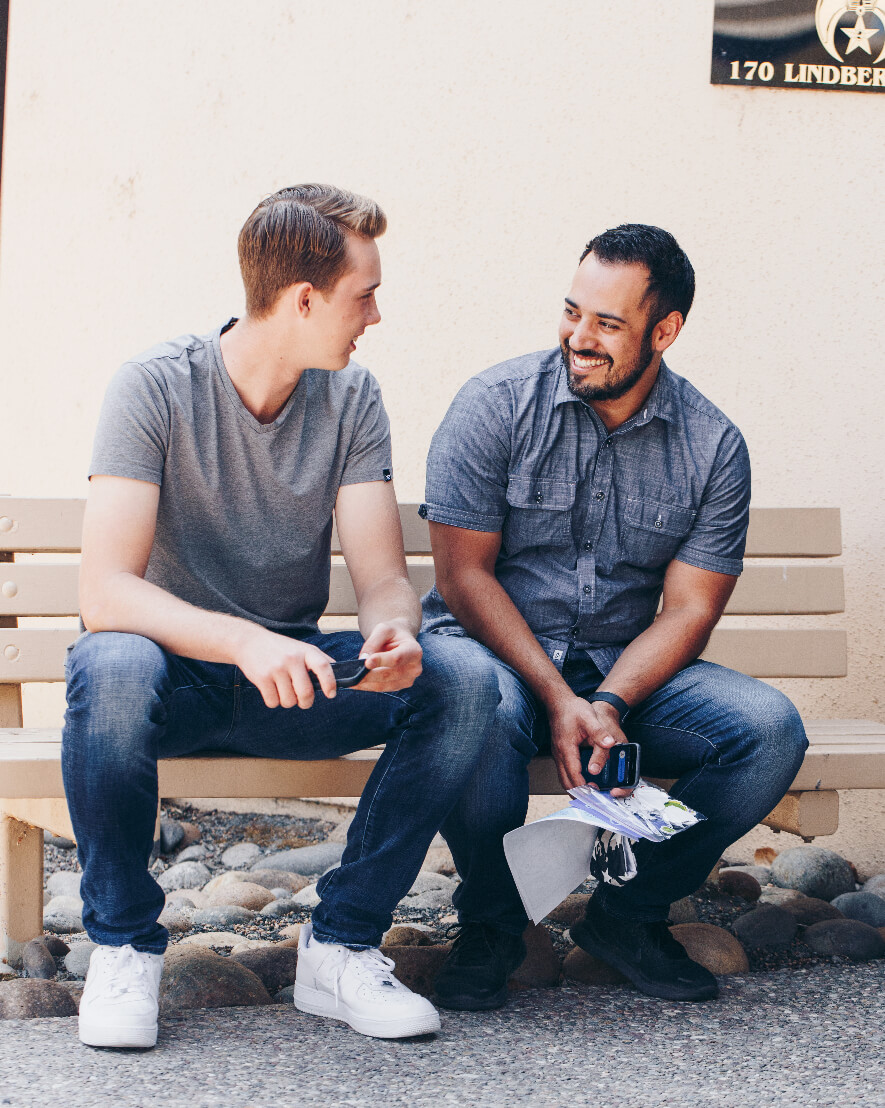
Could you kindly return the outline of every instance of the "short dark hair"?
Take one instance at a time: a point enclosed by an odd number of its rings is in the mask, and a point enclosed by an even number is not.
[[[250,215],[240,233],[238,243],[240,265],[245,289],[247,314],[258,319],[268,314],[285,288],[303,281],[309,282],[322,293],[328,292],[343,274],[347,265],[347,231],[373,239],[384,233],[387,223],[385,214],[375,201],[333,186],[318,184],[303,184],[280,190],[263,200]]]
[[[657,323],[673,311],[679,311],[685,319],[692,305],[695,288],[695,275],[692,265],[672,234],[656,226],[637,224],[623,224],[599,234],[587,244],[580,258],[581,263],[591,252],[602,264],[642,264],[648,269],[650,276],[646,297],[652,297],[650,322]]]

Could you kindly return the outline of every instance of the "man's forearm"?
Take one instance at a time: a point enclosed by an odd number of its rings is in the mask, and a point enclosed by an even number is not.
[[[235,663],[243,642],[250,636],[261,631],[260,626],[230,615],[205,611],[178,598],[161,588],[133,574],[121,571],[102,582],[100,589],[85,591],[81,596],[82,619],[89,631],[114,631],[141,635],[152,640],[173,654],[212,662]]]
[[[549,710],[558,702],[573,695],[558,671],[550,660],[512,600],[495,576],[480,568],[470,568],[459,573],[457,579],[444,584],[440,590],[450,610],[469,634],[489,648],[520,675]]]
[[[359,626],[364,639],[368,639],[375,627],[380,623],[396,623],[405,628],[412,636],[417,636],[421,625],[421,608],[415,592],[406,578],[396,575],[380,579],[372,585],[359,599]]]
[[[614,692],[632,706],[638,704],[662,686],[684,667],[700,655],[707,643],[712,627],[710,616],[681,610],[662,612],[651,626],[628,645],[600,686],[601,690]]]

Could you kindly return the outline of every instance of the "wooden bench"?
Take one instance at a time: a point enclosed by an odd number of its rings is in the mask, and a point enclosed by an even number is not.
[[[33,556],[78,553],[84,501],[0,497],[0,958],[17,963],[23,943],[42,932],[42,873],[43,829],[73,838],[64,796],[60,766],[60,730],[22,728],[21,685],[28,682],[62,681],[66,648],[76,636],[76,628],[39,625],[77,614],[77,564],[33,561]],[[838,509],[754,509],[748,541],[749,564],[728,606],[729,615],[801,615],[802,626],[717,627],[704,656],[757,677],[840,677],[846,674],[846,635],[843,629],[816,626],[804,617],[844,611],[843,569],[828,561],[841,553],[840,515]],[[834,833],[838,824],[838,789],[885,788],[885,726],[868,720],[806,721],[812,745],[790,792],[765,823],[807,838]],[[194,757],[166,760],[159,765],[160,797],[298,797],[359,796],[378,753],[370,750],[338,759],[302,762],[240,757]],[[414,504],[403,504],[401,514],[411,578],[420,595],[433,581],[428,529]],[[325,626],[354,615],[356,598],[333,536],[334,563]],[[529,771],[533,794],[561,793],[551,758],[536,758]]]

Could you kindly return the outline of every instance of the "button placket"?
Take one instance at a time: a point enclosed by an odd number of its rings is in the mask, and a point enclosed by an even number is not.
[[[585,524],[583,541],[581,545],[583,553],[578,556],[578,608],[576,628],[580,627],[581,622],[589,620],[595,611],[596,591],[595,553],[604,522],[612,482],[614,458],[610,437],[601,443],[598,451]]]

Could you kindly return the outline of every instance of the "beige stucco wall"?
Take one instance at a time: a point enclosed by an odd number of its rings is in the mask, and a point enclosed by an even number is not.
[[[91,436],[105,383],[123,358],[166,336],[210,328],[241,309],[234,239],[242,220],[263,193],[299,180],[330,180],[379,198],[391,217],[383,252],[382,324],[362,339],[358,356],[383,383],[392,420],[398,493],[419,499],[428,439],[461,381],[497,360],[554,343],[558,314],[581,245],[592,233],[623,220],[655,222],[671,229],[687,249],[700,277],[696,306],[669,360],[743,427],[753,456],[756,505],[840,505],[843,510],[848,612],[821,620],[849,628],[850,676],[844,680],[782,683],[807,714],[881,717],[885,667],[882,480],[883,209],[880,201],[884,100],[871,94],[710,86],[712,3],[689,0],[627,5],[618,0],[526,0],[307,4],[284,0],[159,0],[149,6],[105,0],[12,0],[0,253],[0,347],[2,426],[0,492],[82,495]]]

